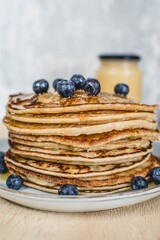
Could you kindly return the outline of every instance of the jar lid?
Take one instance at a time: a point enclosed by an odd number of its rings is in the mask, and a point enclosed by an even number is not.
[[[138,61],[142,58],[138,55],[134,54],[100,54],[99,57],[99,59],[106,60],[104,59],[117,60],[136,60]]]

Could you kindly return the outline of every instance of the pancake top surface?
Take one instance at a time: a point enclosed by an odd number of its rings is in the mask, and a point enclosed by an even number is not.
[[[60,109],[72,107],[76,107],[77,108],[71,110],[78,111],[85,111],[90,109],[91,111],[93,106],[107,105],[105,109],[120,110],[124,110],[126,109],[132,111],[132,110],[143,111],[149,111],[151,112],[157,109],[159,107],[156,105],[150,105],[140,104],[133,101],[127,98],[123,97],[121,97],[106,93],[101,93],[97,96],[88,96],[82,91],[77,91],[73,97],[71,98],[64,98],[60,97],[57,93],[53,92],[54,93],[36,94],[23,94],[11,95],[9,101],[8,107],[9,109],[21,110],[33,109],[37,108],[40,109],[47,108]],[[75,106],[84,106],[84,109],[78,108]],[[92,106],[92,107],[85,109],[85,106],[89,106],[87,105]],[[95,108],[92,109],[95,110]],[[12,112],[11,110],[9,111]]]

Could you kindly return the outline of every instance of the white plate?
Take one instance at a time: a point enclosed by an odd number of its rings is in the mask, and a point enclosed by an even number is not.
[[[160,186],[154,186],[144,190],[134,191],[112,194],[102,194],[89,196],[64,197],[35,190],[27,187],[23,187],[22,190],[18,191],[11,190],[6,187],[5,182],[1,178],[0,183],[0,196],[8,200],[21,205],[24,206],[36,209],[52,211],[61,212],[79,212],[98,211],[116,208],[131,205],[145,201],[153,198],[160,195]],[[160,157],[160,143],[156,143],[154,146],[154,154]],[[5,141],[0,141],[0,150],[7,150],[7,145]]]

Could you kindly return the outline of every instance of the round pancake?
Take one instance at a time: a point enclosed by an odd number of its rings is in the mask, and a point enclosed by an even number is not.
[[[94,194],[98,193],[111,194],[115,193],[128,191],[130,188],[130,186],[126,186],[128,187],[121,187],[114,189],[107,189],[103,190],[99,189],[95,189],[93,190],[89,188],[84,190],[78,188],[79,195],[80,194]],[[58,189],[53,187],[54,188],[50,188],[39,185],[26,181],[24,181],[24,185],[35,189],[51,193],[58,194],[58,190],[60,187],[59,185]]]
[[[72,113],[56,114],[35,114],[37,115],[29,114],[18,115],[16,114],[7,114],[6,116],[10,119],[16,121],[30,123],[54,124],[60,124],[79,123],[83,124],[81,123],[93,122],[97,123],[99,122],[101,123],[106,122],[121,121],[136,119],[142,120],[146,120],[151,122],[155,121],[156,117],[157,116],[153,113],[143,112],[132,112],[112,111],[89,111],[87,112]]]
[[[137,162],[128,162],[117,164],[97,165],[83,166],[85,165],[73,165],[48,162],[29,160],[19,156],[11,154],[12,153],[8,152],[5,157],[5,162],[9,162],[16,166],[33,171],[49,175],[54,176],[69,178],[81,178],[102,176],[111,175],[115,173],[127,171],[131,169],[135,168],[141,165],[147,161],[150,157],[150,154],[149,154],[141,160]]]
[[[88,96],[82,91],[76,91],[75,95],[71,98],[63,98],[59,96],[56,92],[51,93],[39,94],[19,94],[10,96],[8,105],[7,110],[8,113],[25,114],[38,114],[62,113],[90,111],[101,110],[115,110],[145,112],[152,112],[158,109],[158,105],[152,105],[140,104],[128,99],[124,97],[121,97],[106,93],[101,93],[97,96]]]
[[[31,152],[18,149],[11,147],[10,150],[10,152],[16,155],[21,156],[26,158],[35,160],[40,161],[45,161],[61,163],[67,164],[71,164],[92,165],[102,165],[116,163],[123,163],[128,161],[128,162],[132,161],[136,161],[137,158],[140,158],[152,152],[152,147],[150,147],[141,151],[139,151],[131,153],[121,154],[121,155],[101,157],[91,158],[79,156],[59,155],[48,154],[41,152]]]
[[[155,115],[154,111],[158,109],[157,105],[151,106],[134,102],[124,97],[120,97],[104,93],[100,93],[97,97],[88,96],[82,91],[77,91],[72,98],[62,98],[56,93],[34,94],[30,95],[24,94],[18,94],[10,97],[7,109],[7,115],[4,119],[4,123],[7,127],[9,131],[10,149],[5,156],[5,161],[10,173],[16,173],[22,176],[25,185],[50,192],[57,192],[58,188],[63,184],[72,184],[76,185],[82,194],[98,192],[107,193],[128,190],[132,176],[142,176],[147,177],[150,170],[155,166],[159,166],[158,162],[151,154],[152,149],[151,144],[151,140],[158,140],[158,134],[156,128]]]
[[[40,135],[40,136],[29,135],[25,135],[17,133],[10,132],[9,135],[11,138],[14,137],[25,140],[35,142],[43,142],[45,145],[45,142],[53,143],[80,148],[88,149],[90,150],[98,146],[98,147],[103,146],[106,144],[115,142],[119,140],[123,140],[126,139],[129,141],[141,138],[144,140],[157,140],[158,138],[158,132],[144,129],[131,129],[133,130],[113,131],[105,133],[87,135],[73,136],[44,136]]]
[[[10,143],[11,147],[13,148],[21,151],[45,154],[57,155],[62,156],[67,156],[65,157],[72,156],[80,156],[88,158],[107,157],[119,155],[123,155],[127,154],[136,153],[142,151],[144,151],[144,149],[149,149],[147,148],[151,147],[151,143],[148,141],[142,140],[140,141],[133,141],[132,146],[134,147],[129,147],[128,149],[126,145],[125,147],[125,142],[123,148],[116,148],[108,150],[90,151],[75,151],[77,152],[67,150],[49,149],[44,149],[43,147],[39,148],[31,146],[30,147],[25,145],[13,143]],[[141,146],[140,144],[141,142]]]
[[[95,187],[114,186],[118,184],[129,183],[130,183],[131,179],[136,176],[141,176],[146,177],[152,168],[160,165],[156,158],[152,156],[151,155],[150,159],[140,166],[138,167],[127,171],[106,176],[106,179],[97,179],[97,177],[92,178],[92,180],[85,178],[78,179],[76,178],[70,179],[72,178],[68,178],[53,176],[40,173],[39,173],[16,166],[10,162],[6,162],[10,172],[13,173],[17,173],[23,177],[24,174],[26,178],[27,178],[30,183],[31,179],[36,177],[39,181],[40,183],[39,184],[41,185],[41,181],[43,181],[43,186],[45,181],[45,186],[49,186],[50,183],[58,185],[69,184],[73,184],[79,187],[88,187],[90,188]]]
[[[36,124],[26,123],[11,121],[9,118],[5,117],[3,121],[6,126],[8,130],[14,132],[18,134],[22,134],[41,135],[50,135],[71,136],[77,136],[85,134],[86,135],[108,132],[115,130],[120,131],[128,129],[133,130],[131,129],[141,128],[151,130],[156,130],[157,124],[153,122],[149,122],[144,120],[134,120],[117,122],[101,124],[99,125],[79,125],[59,124]]]
[[[26,186],[39,190],[51,193],[57,194],[59,189],[61,185],[58,185],[53,183],[47,182],[34,176],[29,176],[28,178],[23,174],[21,174],[17,171],[11,168],[10,171],[11,173],[15,173],[22,176],[23,178],[23,184]],[[103,193],[107,194],[106,193],[110,194],[111,193],[115,193],[129,190],[130,188],[130,184],[128,183],[124,184],[118,184],[114,186],[92,187],[78,187],[78,190],[79,194],[86,194]]]
[[[27,177],[24,173],[24,170],[23,173],[19,167],[19,171],[15,170],[15,168],[10,168],[10,173],[13,173],[19,175],[23,178],[23,183],[24,185],[35,189],[40,190],[51,193],[57,194],[59,189],[61,185],[56,184],[53,182],[48,182],[45,180],[41,178],[41,179],[36,176],[31,175],[27,175]],[[90,193],[113,193],[121,191],[125,191],[129,190],[130,186],[130,184],[129,183],[125,183],[123,184],[118,184],[114,186],[87,187],[78,187],[78,190],[80,194]]]
[[[109,143],[99,147],[84,148],[80,148],[59,144],[52,142],[47,142],[43,141],[41,142],[24,140],[24,139],[17,137],[15,137],[11,134],[9,134],[9,142],[12,147],[13,144],[24,145],[29,147],[33,147],[40,148],[46,151],[49,150],[50,152],[50,150],[59,152],[59,154],[64,152],[65,151],[69,151],[73,154],[71,155],[78,155],[87,151],[88,153],[91,152],[107,150],[119,149],[128,148],[133,148],[137,149],[146,148],[150,145],[150,141],[146,140],[139,139],[133,140],[129,139],[119,140],[115,142]]]

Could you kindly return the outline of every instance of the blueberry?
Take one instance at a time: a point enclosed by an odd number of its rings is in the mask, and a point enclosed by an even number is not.
[[[123,83],[120,83],[116,85],[114,89],[115,93],[118,95],[124,96],[128,96],[127,95],[129,92],[129,86]]]
[[[75,84],[75,88],[78,89],[83,89],[84,87],[85,79],[82,75],[78,74],[74,74],[71,78],[70,80]]]
[[[0,158],[4,158],[4,152],[0,152]]]
[[[84,84],[84,90],[88,96],[95,96],[99,94],[101,90],[101,87],[99,81],[95,79],[89,78],[88,78]]]
[[[147,180],[143,177],[139,176],[135,177],[134,177],[131,182],[131,189],[133,190],[137,190],[141,189],[148,188],[148,184]]]
[[[72,81],[62,80],[62,81],[58,83],[57,87],[57,91],[61,97],[68,98],[73,96],[75,92],[75,86],[73,82]]]
[[[47,92],[49,88],[49,84],[45,79],[41,79],[36,81],[33,83],[33,91],[37,94],[42,94]]]
[[[23,180],[21,176],[15,174],[11,174],[7,179],[6,183],[7,187],[11,189],[18,190],[23,186]]]
[[[5,163],[4,158],[4,153],[2,152],[0,152],[0,174],[3,173],[9,172],[8,171],[8,170]]]
[[[78,190],[76,186],[71,184],[67,184],[63,185],[59,188],[58,195],[78,195]]]
[[[64,79],[55,79],[53,82],[53,87],[55,90],[56,91],[57,91],[57,87],[58,83],[62,81]]]
[[[150,177],[153,182],[157,185],[160,184],[160,167],[156,167],[152,169],[150,173]]]

